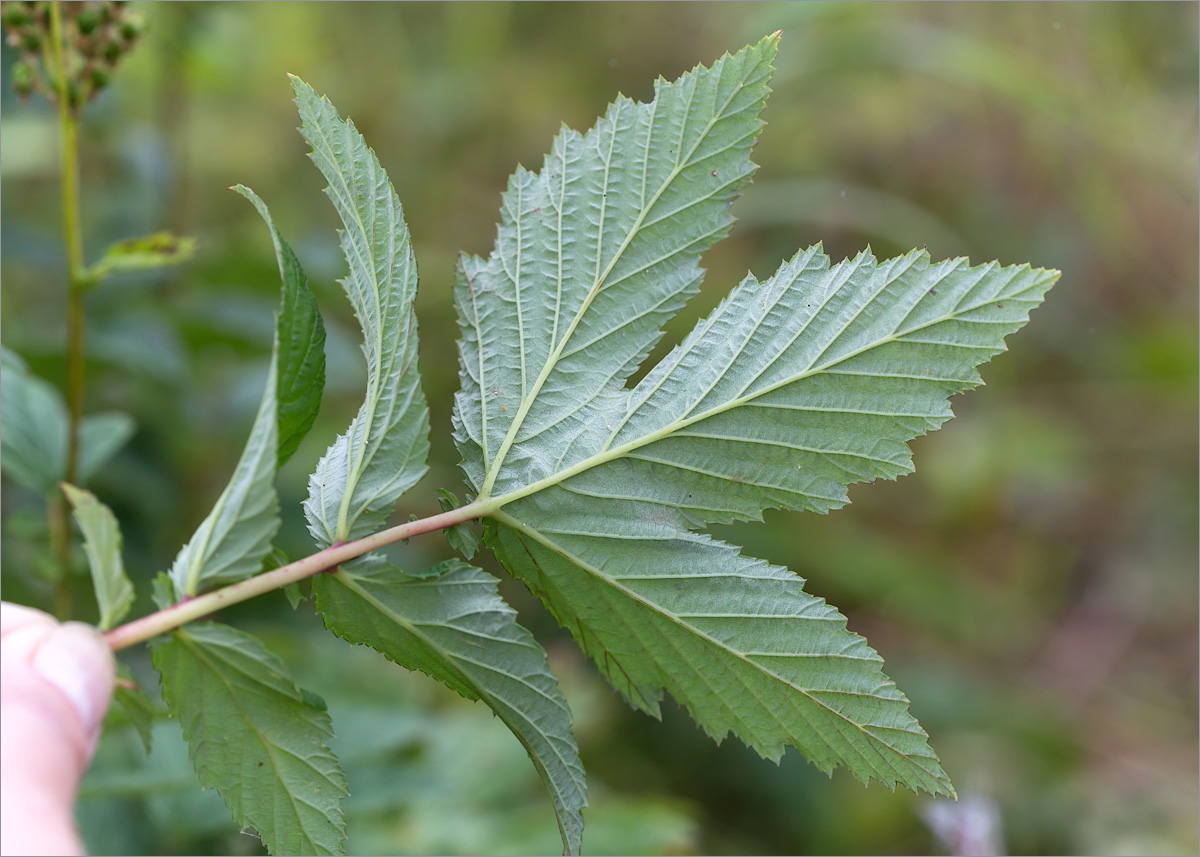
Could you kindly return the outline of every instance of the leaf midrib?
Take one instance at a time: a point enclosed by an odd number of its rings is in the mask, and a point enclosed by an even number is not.
[[[381,396],[383,350],[380,336],[382,325],[380,297],[381,285],[377,276],[373,256],[367,264],[357,243],[348,241],[360,268],[369,271],[367,282],[374,308],[374,318],[377,331],[370,331],[370,319],[362,319],[365,334],[373,344],[368,393],[362,412],[363,428],[357,448],[348,455],[345,489],[340,502],[334,541],[347,538],[349,531],[349,508],[366,461],[366,450],[373,426],[375,407]],[[335,173],[340,183],[344,204],[338,207],[344,223],[348,226],[343,208],[350,214],[362,241],[368,247],[374,246],[359,211],[356,192],[351,192],[351,186],[322,123],[313,122],[313,132],[318,135],[323,147],[323,158]],[[388,261],[390,273],[394,270],[395,253],[390,252]],[[394,229],[388,229],[390,249],[394,250]],[[342,125],[348,136],[352,136],[348,125]],[[391,204],[390,198],[387,202],[390,222]],[[353,151],[354,147],[352,139],[348,150]],[[354,271],[348,275],[354,280]]]
[[[494,666],[451,652],[419,629],[422,624],[408,619],[393,610],[358,582],[358,578],[345,569],[341,569],[333,576],[341,583],[354,592],[388,619],[418,638],[450,663],[463,662],[474,665],[490,672],[503,672]],[[474,678],[455,665],[454,670],[478,693],[480,699],[499,701],[523,714],[508,701],[487,690]],[[513,673],[503,673],[510,678],[526,687],[532,692],[554,704],[554,700]],[[474,636],[480,636],[500,645],[521,645],[513,641],[470,632]],[[469,586],[476,585],[469,581],[462,584]],[[460,633],[466,633],[462,628],[454,628]],[[530,726],[535,726],[529,719],[525,719]],[[560,759],[566,764],[566,760],[559,755]]]
[[[195,559],[187,570],[183,592],[187,596],[195,596],[202,580],[204,569],[216,554],[231,530],[243,520],[241,516],[245,509],[260,466],[266,455],[268,444],[264,444],[258,455],[250,460],[248,485],[240,487],[239,492],[230,492],[236,483],[232,482],[222,491],[209,515],[202,524],[201,540],[195,551],[189,552]],[[268,427],[268,433],[274,431],[276,442],[271,450],[271,459],[277,458],[278,440],[277,353],[273,352],[266,390],[271,390],[274,406],[271,418],[273,425]],[[209,547],[227,505],[236,493],[240,494],[231,524],[220,535],[210,554]],[[252,440],[263,413],[261,405],[251,429]],[[223,571],[241,558],[234,556],[216,571]],[[235,476],[240,471],[245,455],[245,450],[235,469]],[[276,352],[279,347],[276,339]]]
[[[642,227],[646,217],[669,186],[690,163],[692,157],[716,124],[725,118],[724,114],[735,97],[746,85],[741,80],[728,97],[718,113],[711,118],[690,149],[686,157],[680,158],[648,203],[642,205],[637,217],[603,272],[598,276],[564,334],[549,356],[532,388],[523,400],[480,490],[479,499],[489,498],[506,456],[533,403],[537,399],[542,387],[560,358],[563,350],[610,274]],[[598,250],[602,246],[603,220],[599,223]],[[649,167],[647,158],[642,164],[644,176]],[[686,126],[685,121],[681,126],[681,135]],[[648,138],[653,129],[648,127]]]
[[[229,697],[242,715],[243,722],[247,724],[263,746],[270,760],[278,782],[282,785],[284,782],[275,750],[284,750],[267,738],[252,719],[240,699],[233,686],[189,634],[180,630],[176,635],[177,639],[191,650],[195,658],[206,666],[225,688]],[[300,808],[300,803],[324,816],[324,811],[306,802],[299,802],[295,794],[284,784],[283,789],[289,798],[297,824],[303,836],[314,849],[323,848],[309,835],[303,823]],[[328,777],[304,759],[294,754],[290,754],[307,765],[329,782]]]
[[[488,670],[496,670],[492,666],[479,663],[468,658],[457,656],[447,650],[422,631],[415,623],[397,613],[377,598],[357,581],[353,574],[345,569],[340,569],[333,577],[377,610],[386,618],[403,628],[453,665],[456,672],[496,714],[503,722],[508,723],[509,718],[501,713],[502,708],[515,712],[521,716],[529,726],[547,737],[546,745],[550,746],[566,771],[571,771],[571,764],[559,753],[555,742],[549,740],[549,735],[534,724],[520,707],[495,695],[456,665],[456,661],[464,661]],[[571,809],[564,795],[548,776],[545,782],[558,798],[557,805]],[[516,676],[507,674],[514,680],[551,702],[543,693]],[[517,729],[510,729],[513,735],[529,749],[527,742]],[[529,752],[530,758],[537,764],[536,754]],[[502,706],[493,703],[502,702]]]
[[[827,371],[866,352],[899,340],[915,332],[947,322],[994,302],[995,296],[964,308],[956,306],[951,312],[902,331],[897,331],[820,365],[811,366],[801,372],[795,373],[752,393],[744,394],[707,410],[672,422],[655,431],[634,439],[618,447],[602,450],[563,470],[505,494],[492,498],[489,507],[498,510],[509,503],[537,493],[607,462],[619,459],[644,446],[650,445],[694,424],[734,409],[781,388]],[[1004,299],[1014,300],[1016,296],[1010,295]]]
[[[600,569],[572,553],[536,528],[504,512],[497,512],[493,516],[498,521],[535,540],[599,580],[658,615],[674,623],[686,631],[754,668],[768,678],[786,685],[802,695],[815,706],[826,711],[861,733],[873,746],[876,742],[938,782],[942,782],[937,776],[920,765],[915,759],[927,757],[910,756],[812,695],[810,691],[797,685],[761,664],[752,660],[743,653],[729,647],[688,622],[621,584],[620,580],[606,574]],[[892,729],[907,735],[920,734],[899,729]],[[887,700],[883,697],[867,694],[870,698]]]

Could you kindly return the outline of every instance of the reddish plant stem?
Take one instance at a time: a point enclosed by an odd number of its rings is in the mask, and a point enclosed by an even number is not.
[[[485,502],[478,501],[456,509],[394,527],[354,541],[334,545],[317,553],[246,580],[183,601],[107,632],[105,638],[112,650],[116,651],[165,633],[224,608],[328,570],[334,569],[340,564],[397,541],[444,528],[486,515],[499,505],[495,501]]]

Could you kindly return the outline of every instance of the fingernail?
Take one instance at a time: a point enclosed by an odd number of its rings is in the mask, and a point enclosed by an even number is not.
[[[90,735],[97,732],[111,696],[113,681],[112,653],[102,639],[91,627],[70,623],[59,628],[39,646],[31,665],[44,678],[60,690],[76,710],[85,729]]]

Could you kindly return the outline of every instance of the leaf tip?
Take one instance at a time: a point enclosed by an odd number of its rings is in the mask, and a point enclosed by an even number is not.
[[[760,50],[764,56],[773,66],[773,62],[778,53],[781,41],[783,31],[779,29],[762,38],[758,44],[753,46],[753,50]]]
[[[295,75],[288,73],[287,76],[292,87],[293,91],[298,98],[303,96],[314,97],[318,97],[315,91],[306,81]]]

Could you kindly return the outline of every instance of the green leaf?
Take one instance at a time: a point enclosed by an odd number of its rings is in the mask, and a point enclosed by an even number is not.
[[[582,829],[581,809],[586,805],[584,777],[571,727],[570,714],[555,677],[548,668],[545,652],[517,621],[515,612],[498,596],[496,579],[455,559],[439,565],[432,576],[417,578],[408,576],[378,556],[367,556],[332,575],[320,575],[313,583],[317,608],[323,615],[328,628],[352,643],[369,645],[402,666],[427,673],[470,700],[482,699],[521,741],[550,792],[567,854],[579,852]]]
[[[66,477],[66,463],[68,416],[65,403],[59,391],[49,383],[31,374],[22,359],[4,347],[0,370],[0,398],[3,402],[0,414],[0,461],[6,475],[23,485],[45,495],[54,494],[60,481]],[[79,449],[76,480],[84,485],[133,436],[134,424],[129,415],[110,412],[84,417],[80,424]]]
[[[277,384],[278,431],[278,467],[282,466],[291,456],[311,427],[317,415],[325,380],[325,329],[314,297],[300,263],[276,227],[264,202],[249,188],[238,184],[233,189],[252,203],[269,227],[274,245],[282,283],[282,308],[277,317],[276,329],[281,359]]]
[[[106,412],[85,416],[80,423],[79,458],[77,465],[77,477],[80,482],[86,484],[128,441],[134,433],[135,425],[133,419],[126,414],[117,412]]]
[[[57,483],[64,478],[68,419],[64,401],[58,390],[45,381],[31,374],[22,359],[8,348],[1,348],[0,368],[0,461],[4,474],[28,488],[48,496],[57,490]]]
[[[753,168],[747,157],[757,132],[777,43],[775,36],[668,84],[659,80],[652,105],[619,99],[586,136],[564,129],[539,174],[518,170],[505,194],[496,246],[489,260],[463,258],[455,297],[463,336],[454,434],[476,499],[493,510],[486,538],[508,568],[540,596],[631,704],[656,715],[664,689],[677,698],[715,739],[732,732],[769,759],[796,745],[823,771],[842,764],[856,776],[941,794],[954,793],[903,696],[881,671],[881,661],[837,612],[803,590],[802,579],[694,532],[707,524],[759,518],[765,508],[829,510],[847,503],[846,485],[910,472],[908,441],[950,418],[948,396],[981,383],[975,367],[1000,351],[1057,278],[1057,272],[952,261],[934,264],[920,250],[880,264],[868,252],[833,267],[817,247],[800,253],[764,282],[749,276],[631,391],[625,383],[660,336],[659,326],[699,284],[698,254],[729,229],[728,201]]]
[[[285,585],[283,589],[284,594],[293,610],[297,609],[300,604],[308,598],[301,588],[298,583],[293,582]]]
[[[304,505],[310,531],[321,547],[374,532],[385,521],[397,498],[424,476],[429,448],[429,419],[417,364],[417,321],[412,307],[417,285],[416,264],[400,201],[377,159],[351,121],[341,119],[330,102],[297,78],[292,79],[305,137],[312,149],[311,156],[329,183],[326,189],[345,227],[341,234],[343,250],[349,265],[349,276],[341,281],[364,332],[368,377],[365,401],[345,434],[338,437],[318,464]]]
[[[182,596],[195,595],[201,587],[234,582],[257,574],[271,547],[271,541],[280,526],[278,499],[273,484],[276,471],[295,450],[315,419],[324,383],[324,326],[300,265],[276,229],[265,204],[251,190],[239,185],[235,189],[253,203],[271,230],[282,277],[281,309],[277,316],[274,346],[266,388],[249,438],[231,480],[212,511],[178,555],[171,571],[175,592]]]
[[[62,482],[61,487],[73,509],[75,519],[84,537],[84,549],[88,560],[100,614],[100,630],[108,630],[119,623],[133,605],[135,598],[134,588],[124,569],[122,557],[122,538],[117,520],[109,508],[88,491]]]
[[[155,709],[141,686],[135,681],[131,672],[125,664],[118,662],[116,666],[117,681],[114,687],[113,702],[120,707],[137,733],[143,745],[147,759],[151,754],[153,722],[156,714]]]
[[[158,572],[151,581],[151,598],[153,602],[160,610],[164,610],[176,603],[180,596],[177,592],[171,576],[166,572]]]
[[[845,618],[823,601],[803,591],[804,581],[790,571],[739,555],[737,549],[703,535],[669,529],[654,521],[632,521],[620,515],[608,517],[589,510],[577,519],[570,515],[536,527],[500,512],[491,542],[499,557],[537,593],[632,705],[657,717],[663,689],[669,691],[717,742],[732,731],[768,759],[779,761],[787,744],[797,747],[824,773],[843,763],[863,782],[873,777],[892,788],[897,782],[933,794],[953,795],[953,790],[915,719],[908,712],[908,701],[882,672],[882,661],[862,637],[847,631]]]
[[[640,104],[620,96],[585,136],[564,127],[538,175],[520,168],[509,181],[494,251],[487,260],[461,256],[455,296],[461,326],[460,357],[462,389],[456,400],[456,437],[471,482],[484,496],[501,494],[552,473],[578,453],[568,445],[579,433],[604,433],[604,423],[589,424],[595,414],[622,403],[625,382],[661,336],[660,326],[698,289],[703,273],[697,262],[702,252],[726,235],[733,222],[728,206],[756,168],[748,158],[759,129],[779,37],[774,36],[717,62],[711,70],[700,66],[671,85],[659,79],[652,104]]]
[[[449,528],[446,532],[447,541],[452,548],[458,551],[468,560],[472,560],[479,548],[479,539],[475,532],[466,524],[460,524]]]
[[[287,565],[290,561],[286,553],[277,546],[272,546],[262,565],[262,572],[270,571]],[[303,601],[307,600],[307,596],[300,586],[298,582],[292,582],[284,586],[282,591],[293,609],[297,608]]]
[[[289,558],[285,551],[276,545],[273,545],[264,558],[262,568],[263,572],[270,571],[282,567],[290,562]]]
[[[467,560],[471,560],[479,549],[479,539],[474,530],[467,524],[458,524],[449,527],[444,531],[448,542],[452,548],[459,551]],[[451,492],[445,489],[438,489],[439,503],[444,512],[459,508],[460,504],[457,497]]]
[[[121,241],[108,247],[101,259],[84,272],[85,279],[95,283],[115,273],[150,270],[182,263],[193,257],[196,247],[195,238],[177,236],[169,232],[164,231],[150,235]]]
[[[341,854],[345,830],[340,800],[348,794],[338,761],[325,743],[333,736],[329,719],[323,708],[312,705],[287,675],[285,665],[255,637],[219,624],[199,623],[176,632],[153,648],[153,662],[162,675],[164,698],[172,714],[178,717],[201,783],[220,792],[238,824],[255,829],[271,854]]]
[[[248,440],[232,477],[211,511],[179,553],[170,571],[176,593],[180,596],[194,596],[203,587],[235,582],[258,574],[280,524],[278,497],[273,485],[277,462],[276,382],[278,357],[277,343],[260,406]]]

